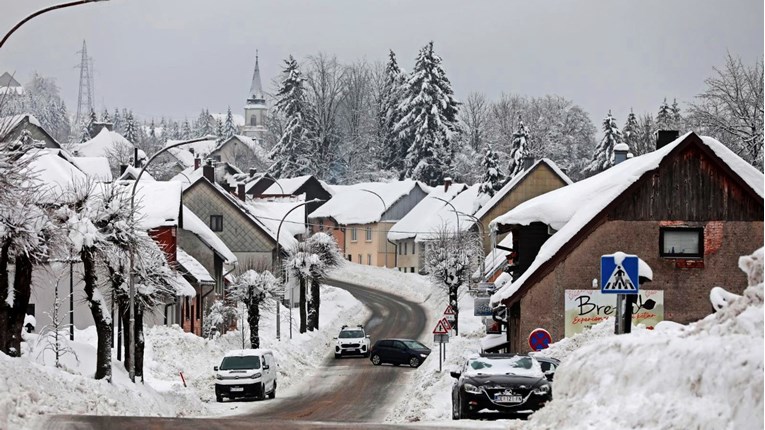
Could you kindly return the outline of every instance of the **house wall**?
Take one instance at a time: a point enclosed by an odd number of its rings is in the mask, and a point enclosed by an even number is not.
[[[353,262],[368,265],[372,265],[380,267],[395,267],[395,260],[394,245],[387,241],[387,233],[394,223],[392,222],[383,222],[381,223],[359,224],[354,224],[346,226],[346,234],[347,236],[346,249],[344,253],[346,260],[350,254]],[[366,227],[372,228],[372,233],[371,240],[366,241]],[[351,230],[357,228],[357,240],[353,242]],[[359,262],[359,255],[361,255],[361,262]],[[368,262],[371,255],[371,264]]]
[[[310,226],[309,226],[311,234],[319,232],[323,232],[332,236],[337,244],[340,251],[345,259],[347,260],[346,247],[346,236],[345,227],[340,227],[332,218],[318,218],[316,219],[310,220]]]
[[[524,295],[520,302],[521,317],[518,337],[510,340],[512,351],[528,351],[527,336],[536,327],[548,329],[555,342],[564,337],[564,290],[569,289],[592,289],[592,279],[600,279],[600,256],[618,251],[635,254],[646,262],[653,270],[653,281],[643,285],[643,289],[660,290],[664,292],[664,319],[684,324],[701,319],[712,312],[708,294],[714,286],[721,286],[734,293],[741,294],[747,283],[747,276],[738,267],[738,257],[750,254],[763,244],[763,221],[735,221],[681,222],[683,226],[704,228],[705,247],[702,268],[681,268],[683,260],[659,257],[659,231],[662,226],[680,224],[657,221],[609,221],[600,225],[578,246],[573,249],[556,265],[554,269]]]
[[[417,184],[407,195],[403,196],[389,207],[382,216],[382,221],[398,221],[411,211],[419,202],[427,196],[427,193]]]
[[[503,198],[480,219],[483,229],[486,234],[490,233],[489,224],[497,217],[503,215],[520,204],[530,199],[567,185],[550,167],[543,163],[539,163],[535,169],[531,172]],[[483,240],[484,253],[487,254],[491,251],[491,240]],[[507,232],[497,236],[496,242],[498,243],[507,236]]]
[[[396,266],[400,271],[409,273],[412,272],[412,268],[414,268],[414,273],[418,273],[422,267],[422,259],[424,248],[421,243],[415,243],[414,239],[408,239],[395,242],[398,246],[397,264]]]
[[[239,265],[243,266],[250,261],[266,264],[265,268],[272,268],[272,259],[275,245],[272,239],[252,222],[241,210],[230,202],[209,184],[202,180],[185,190],[183,196],[184,204],[203,221],[209,224],[211,215],[223,215],[223,231],[215,232],[239,260]]]

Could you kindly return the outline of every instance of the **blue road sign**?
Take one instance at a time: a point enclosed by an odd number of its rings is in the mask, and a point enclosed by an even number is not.
[[[630,255],[620,252],[610,255],[603,255],[601,258],[601,292],[605,294],[638,294],[639,290],[639,280],[638,257],[634,255]]]

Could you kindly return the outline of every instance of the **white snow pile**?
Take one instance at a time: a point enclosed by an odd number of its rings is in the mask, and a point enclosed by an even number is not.
[[[433,288],[429,280],[424,276],[412,273],[399,272],[398,270],[358,264],[344,261],[340,266],[328,274],[328,278],[360,285],[401,296],[418,303],[427,300],[433,292]]]
[[[742,257],[739,265],[749,276],[751,286],[742,295],[730,301],[714,314],[687,326],[671,323],[661,323],[653,330],[638,330],[629,335],[599,337],[567,355],[556,373],[554,387],[554,400],[530,419],[529,426],[536,429],[594,429],[607,428],[684,429],[763,429],[763,378],[764,372],[762,254],[761,248],[754,255]],[[610,324],[602,323],[601,331]]]

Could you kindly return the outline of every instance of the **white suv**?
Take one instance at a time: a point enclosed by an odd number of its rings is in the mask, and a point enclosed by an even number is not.
[[[363,325],[358,325],[355,327],[350,327],[346,325],[343,325],[338,337],[333,338],[336,340],[335,351],[335,358],[338,358],[345,354],[358,354],[367,357],[369,356],[370,346],[370,337],[365,332]]]

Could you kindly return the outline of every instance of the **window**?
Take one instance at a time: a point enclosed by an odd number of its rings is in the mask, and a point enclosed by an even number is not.
[[[407,255],[408,251],[408,243],[404,243],[404,255]]]
[[[672,258],[699,258],[703,257],[703,228],[661,228],[660,233],[660,256]]]
[[[257,126],[257,120],[255,115],[254,115],[250,117],[250,125],[253,126]]]
[[[215,232],[218,232],[223,231],[223,216],[221,215],[211,215],[210,218],[210,229]]]
[[[372,241],[372,231],[371,227],[366,227],[366,235],[365,240],[369,242],[370,241]]]
[[[347,257],[348,261],[352,261],[352,255],[350,254],[349,253]]]
[[[370,265],[372,264],[372,256],[371,254],[367,254],[367,264]]]
[[[319,223],[319,231],[323,232],[324,230],[324,225],[323,220],[320,220]]]
[[[351,228],[351,241],[357,241],[357,228],[353,227],[355,228]]]
[[[413,273],[415,272],[415,268],[414,267],[410,267],[410,272]]]
[[[402,249],[403,249],[401,245],[399,245],[398,248],[398,255],[402,255]]]

